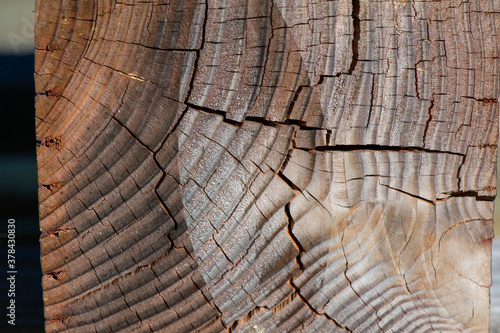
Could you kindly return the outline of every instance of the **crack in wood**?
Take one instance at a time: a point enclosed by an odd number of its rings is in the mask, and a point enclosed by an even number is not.
[[[457,181],[457,191],[461,191],[462,185],[461,181],[462,183],[461,171],[463,166],[464,166],[466,158],[464,157],[467,155],[469,148],[468,146],[466,154],[464,155],[460,164],[458,168],[457,169],[457,173],[456,177]]]
[[[77,228],[55,228],[57,229],[52,229],[45,231],[41,231],[41,235],[47,235],[54,238],[58,238],[60,233],[68,232],[73,231],[77,234],[78,234],[78,231],[75,229]]]
[[[307,123],[303,121],[294,119],[288,119],[282,122],[269,120],[262,117],[248,116],[243,119],[243,121],[236,121],[227,117],[227,113],[225,111],[219,110],[214,109],[201,106],[190,103],[185,103],[189,108],[194,110],[199,111],[206,113],[218,115],[223,118],[223,122],[236,127],[242,127],[245,122],[249,122],[258,123],[264,126],[271,127],[275,128],[281,126],[292,126],[297,127],[302,130],[327,130],[326,128],[316,127],[307,126]]]
[[[269,20],[270,36],[267,42],[266,49],[266,55],[264,59],[264,62],[262,66],[262,72],[258,74],[260,74],[261,80],[259,84],[258,85],[259,89],[254,101],[258,101],[262,92],[263,83],[266,76],[266,69],[269,57],[271,46],[272,41],[274,37],[273,13],[274,7],[274,1],[269,1],[264,2],[267,4],[270,2],[269,15]]]
[[[304,265],[301,260],[301,255],[306,252],[305,251],[299,240],[297,238],[293,232],[294,222],[294,221],[290,212],[290,203],[287,203],[284,209],[287,221],[287,228],[286,230],[289,237],[292,241],[293,246],[295,247],[298,252],[299,252],[295,258],[296,263],[299,270],[300,271],[304,271]]]
[[[153,162],[162,175],[161,175],[160,179],[156,185],[154,191],[156,198],[163,209],[172,221],[175,224],[173,228],[166,236],[170,243],[171,244],[170,249],[176,248],[173,240],[171,236],[178,228],[179,224],[178,223],[164,201],[161,198],[158,192],[159,187],[167,175],[165,170],[161,166],[157,159],[157,153],[159,152],[170,135],[175,132],[175,130],[183,118],[186,111],[185,110],[178,121],[174,126],[170,133],[165,137],[157,151],[154,151],[145,144],[129,129],[114,116],[111,118],[118,124],[134,139],[152,155]]]
[[[71,316],[64,317],[59,315],[56,315],[52,317],[46,317],[45,320],[49,323],[53,322],[54,323],[60,323],[64,326],[67,331],[69,328],[66,322],[67,320],[71,318]],[[98,331],[96,330],[95,330],[96,332]]]
[[[470,191],[454,191],[442,193],[443,194],[447,196],[445,197],[441,197],[436,199],[436,201],[444,201],[450,199],[448,198],[465,197],[471,197],[476,198],[477,201],[494,201],[496,197],[495,195],[480,195],[478,191],[468,190]]]
[[[361,295],[357,292],[353,286],[351,281],[347,274],[349,268],[349,264],[345,250],[343,242],[345,234],[345,228],[342,234],[341,240],[340,242],[341,248],[345,263],[344,274],[344,276],[347,281],[349,286],[354,293],[361,301],[366,307],[371,307],[374,312],[374,314],[377,319],[377,326],[381,332],[384,332],[384,330],[380,325],[381,319],[378,314],[378,310],[372,305],[365,302]]]
[[[472,96],[461,96],[461,98],[470,99],[480,102],[482,102],[486,104],[498,104],[498,98],[492,97],[477,98]]]
[[[279,178],[285,182],[294,192],[298,193],[302,193],[302,190],[296,185],[280,171],[279,170],[276,174]]]
[[[211,302],[205,294],[203,290],[198,285],[194,280],[192,276],[191,275],[190,279],[194,285],[200,292],[204,299],[211,307],[217,311],[218,315],[216,318],[218,317],[222,326],[223,326],[225,330],[228,330],[229,328],[225,322],[223,320],[223,313],[213,300]]]
[[[191,95],[191,94],[194,89],[194,84],[199,66],[199,61],[201,53],[201,52],[204,48],[206,35],[206,29],[208,18],[208,0],[205,0],[204,4],[205,6],[204,10],[204,14],[202,26],[202,32],[200,48],[195,50],[196,54],[196,58],[193,65],[193,71],[191,79],[184,103],[188,105]]]
[[[202,136],[211,142],[212,142],[221,148],[231,156],[246,172],[250,174],[249,170],[245,167],[243,163],[226,147],[215,140],[209,137],[201,132],[195,130],[195,132]]]
[[[425,142],[426,138],[430,123],[432,120],[432,111],[434,107],[434,95],[430,101],[430,105],[428,109],[428,118],[426,122],[422,139],[422,144],[425,148]]]
[[[356,66],[359,59],[359,42],[361,33],[360,22],[360,0],[352,0],[352,13],[353,31],[353,35],[351,47],[352,51],[352,58],[348,73],[350,76],[354,71]]]
[[[372,116],[374,100],[375,96],[374,92],[375,88],[375,75],[377,74],[371,73],[370,73],[372,77],[370,93],[370,104],[367,118],[365,128],[368,128],[370,124],[370,121]],[[328,146],[329,144],[329,140],[327,140],[326,142]]]
[[[411,294],[411,291],[410,291],[408,283],[405,277],[405,274],[400,274],[400,275],[402,278],[404,282],[405,288],[408,294]],[[399,270],[399,266],[398,269],[399,273],[400,272]]]
[[[440,252],[442,238],[452,229],[465,224],[476,222],[484,222],[484,220],[478,219],[469,219],[471,220],[461,221],[456,223],[448,227],[442,232],[438,242],[438,255]]]
[[[52,271],[54,272],[50,272],[46,274],[45,273],[45,278],[51,279],[56,281],[62,283],[59,277],[60,274],[64,272],[62,271]]]
[[[148,146],[143,143],[125,126],[123,126],[131,136],[135,139],[152,154],[153,161],[158,169],[162,174],[158,182],[155,186],[154,190],[155,196],[158,202],[174,224],[173,228],[166,236],[170,243],[170,250],[175,249],[180,249],[175,246],[172,238],[172,234],[178,229],[179,224],[164,201],[161,198],[158,192],[158,190],[163,181],[167,176],[166,172],[161,166],[157,158],[157,154],[163,147],[165,143],[170,137],[175,132],[182,121],[187,112],[187,108],[183,110],[181,115],[170,131],[165,137],[157,150],[153,152]],[[190,257],[192,255],[184,248]],[[121,124],[116,118],[114,119],[120,124]]]
[[[398,146],[382,145],[374,144],[360,145],[340,144],[342,145],[320,146],[316,146],[314,149],[302,148],[297,147],[296,149],[299,149],[312,152],[345,151],[347,152],[352,151],[382,151],[405,152],[418,152],[422,153],[443,154],[447,154],[460,156],[464,156],[464,154],[456,152],[450,151],[439,150],[429,149],[421,147],[415,146]]]
[[[52,183],[48,184],[39,184],[38,187],[39,189],[48,190],[52,192],[53,192],[61,187],[61,184],[59,183]]]
[[[301,293],[299,287],[293,282],[293,278],[289,280],[288,279],[289,286],[290,285],[299,298],[306,306],[309,310],[317,316],[321,316],[326,318],[329,321],[333,323],[339,328],[351,333],[353,332],[349,327],[345,326],[343,326],[332,317],[326,313],[321,313],[317,311]]]
[[[252,319],[254,315],[258,312],[269,308],[266,307],[255,305],[255,307],[249,311],[242,317],[237,320],[235,320],[229,328],[230,332],[232,332],[241,324],[243,324],[249,322],[252,326],[253,328],[258,327]]]
[[[435,206],[435,201],[425,198],[420,196],[400,189],[394,188],[390,186],[379,182],[379,185],[398,192],[403,194],[414,198],[420,200],[424,201],[431,204],[431,205]]]
[[[137,311],[138,310],[133,310],[128,302],[126,298],[126,296],[123,292],[120,286],[121,285],[117,283],[116,285],[118,289],[121,294],[123,300],[129,311],[135,314],[140,323],[142,324],[142,320],[139,315]]]
[[[428,8],[415,2],[411,3],[414,17],[407,7],[402,11],[397,12],[397,6],[406,6],[409,4],[397,0],[396,9],[383,12],[379,6],[367,1],[351,0],[342,4],[342,20],[324,14],[322,4],[310,3],[307,6],[307,14],[304,8],[295,4],[284,3],[284,7],[272,1],[261,3],[264,8],[252,8],[253,5],[234,10],[234,3],[208,5],[208,0],[183,7],[183,2],[163,4],[165,7],[156,12],[155,4],[149,6],[147,0],[130,4],[123,2],[127,7],[124,12],[109,10],[112,4],[92,2],[93,19],[86,21],[92,23],[90,34],[77,36],[78,29],[70,33],[60,29],[66,24],[59,24],[52,36],[48,28],[39,35],[44,41],[38,54],[44,56],[37,59],[39,87],[38,126],[41,128],[37,138],[46,138],[35,141],[40,148],[40,194],[44,198],[44,228],[43,236],[57,239],[46,239],[44,259],[49,272],[46,277],[62,280],[61,285],[49,280],[47,313],[52,314],[47,319],[49,331],[64,329],[63,324],[51,323],[52,320],[61,320],[67,330],[82,329],[97,330],[109,324],[110,320],[131,319],[130,324],[136,326],[129,329],[137,329],[136,318],[127,311],[127,307],[141,322],[140,314],[144,320],[142,330],[148,331],[147,326],[151,332],[154,327],[166,317],[156,307],[146,321],[146,315],[133,296],[143,291],[149,293],[139,300],[147,311],[149,306],[155,306],[148,301],[159,295],[163,301],[156,299],[162,312],[166,306],[169,322],[160,323],[160,327],[170,331],[174,325],[177,329],[183,325],[185,330],[223,331],[217,321],[230,333],[238,324],[225,327],[223,315],[230,319],[232,313],[242,313],[242,308],[230,309],[244,304],[246,310],[256,304],[256,299],[263,304],[282,301],[272,309],[258,305],[248,313],[249,318],[258,324],[251,323],[257,331],[262,323],[268,323],[273,314],[280,318],[276,331],[286,327],[286,320],[290,319],[290,311],[301,309],[306,317],[298,319],[299,324],[295,323],[297,330],[322,330],[328,324],[324,318],[314,318],[314,315],[323,316],[336,324],[336,326],[350,332],[351,330],[335,321],[335,317],[348,324],[355,331],[363,329],[360,326],[352,327],[363,320],[352,317],[363,313],[350,311],[349,306],[335,310],[325,305],[318,305],[316,297],[326,296],[323,281],[315,280],[322,272],[314,272],[314,277],[303,275],[299,284],[304,289],[301,291],[294,281],[299,281],[293,273],[316,268],[309,267],[309,259],[306,258],[304,249],[298,240],[304,236],[300,231],[305,230],[292,217],[304,216],[300,209],[323,206],[326,199],[318,200],[311,193],[317,193],[311,189],[326,189],[328,200],[332,199],[324,208],[332,216],[338,214],[328,206],[336,204],[337,196],[343,196],[338,188],[355,179],[368,179],[367,177],[384,177],[383,181],[390,185],[380,184],[382,179],[364,182],[360,188],[352,181],[348,185],[347,202],[352,203],[352,206],[340,206],[349,208],[351,216],[358,202],[363,202],[364,196],[372,190],[371,186],[382,194],[377,200],[387,199],[384,195],[389,194],[392,197],[395,193],[380,187],[381,185],[410,197],[409,201],[416,202],[412,198],[434,204],[451,198],[472,198],[456,200],[458,205],[466,203],[463,214],[469,214],[467,218],[476,218],[476,211],[468,208],[475,205],[482,215],[487,216],[489,204],[477,204],[475,201],[492,201],[494,196],[490,195],[495,189],[488,182],[491,175],[475,174],[475,157],[469,157],[469,148],[481,147],[481,141],[487,141],[483,144],[492,150],[487,152],[494,154],[496,146],[488,141],[493,141],[496,134],[490,128],[492,123],[494,126],[497,98],[487,97],[496,93],[494,91],[499,86],[491,83],[485,75],[477,75],[476,79],[468,83],[462,82],[451,74],[451,71],[465,71],[463,59],[468,59],[468,65],[476,54],[457,58],[449,50],[460,50],[464,45],[457,48],[455,44],[461,37],[454,32],[462,30],[456,27],[453,16],[460,14],[454,12],[458,7],[448,8],[438,4],[436,14],[432,12],[434,3]],[[251,125],[259,130],[274,132],[273,128],[278,128],[279,138],[271,143],[272,138],[266,137],[254,144],[248,140],[241,147],[250,147],[247,152],[237,151],[233,145],[240,144],[232,140],[235,138],[229,135],[220,141],[212,135],[204,136],[215,143],[213,146],[217,152],[226,154],[226,152],[236,160],[229,162],[241,173],[253,173],[259,177],[261,173],[271,172],[255,182],[255,194],[250,189],[256,177],[245,184],[246,190],[239,199],[234,195],[231,199],[237,202],[231,212],[226,211],[222,215],[212,198],[222,207],[222,202],[227,199],[218,197],[218,193],[200,181],[204,186],[197,184],[203,192],[196,189],[206,207],[201,209],[200,215],[193,214],[198,219],[208,217],[208,221],[216,231],[214,224],[221,228],[215,219],[211,219],[212,213],[220,214],[222,224],[228,227],[229,237],[240,235],[241,230],[230,229],[237,224],[237,228],[246,228],[247,218],[258,227],[244,229],[250,235],[237,244],[241,249],[231,247],[233,243],[226,243],[227,238],[220,238],[212,232],[212,241],[206,243],[213,251],[222,264],[224,258],[218,253],[218,248],[233,266],[226,265],[224,269],[209,277],[205,285],[198,274],[203,267],[197,266],[198,255],[203,255],[195,251],[203,251],[204,249],[191,249],[181,245],[176,232],[184,227],[183,213],[178,213],[185,203],[183,196],[166,196],[172,190],[182,192],[184,190],[177,174],[169,168],[173,165],[163,161],[163,153],[168,154],[167,160],[174,155],[175,162],[179,162],[181,169],[183,154],[192,149],[187,145],[179,147],[172,142],[182,145],[176,136],[186,121],[191,109],[194,115],[197,111],[222,117],[222,121],[215,122],[238,127]],[[408,270],[407,256],[399,256],[397,269],[403,281],[399,280],[398,273],[386,278],[397,278],[397,293],[401,291],[401,297],[415,301],[415,309],[401,308],[402,313],[409,314],[405,319],[393,318],[402,314],[396,312],[393,301],[384,299],[388,294],[379,285],[369,290],[369,295],[363,287],[366,286],[362,280],[356,280],[364,272],[355,259],[359,249],[351,249],[351,244],[347,244],[345,249],[341,243],[345,262],[344,277],[341,272],[338,276],[344,289],[356,303],[355,307],[368,313],[370,322],[376,321],[370,310],[370,306],[375,310],[375,316],[379,314],[372,304],[378,307],[384,323],[376,323],[389,331],[392,327],[396,332],[397,325],[405,325],[404,320],[416,313],[420,315],[429,309],[426,306],[431,303],[431,310],[435,303],[443,301],[431,292],[444,287],[441,281],[432,282],[432,269],[434,269],[434,278],[443,274],[441,259],[431,253],[440,245],[441,240],[453,226],[449,227],[441,235],[439,243],[436,237],[436,228],[444,228],[436,213],[436,204],[434,208],[423,205],[428,210],[430,218],[434,218],[435,225],[425,224],[423,231],[415,227],[415,231],[407,229],[407,225],[402,225],[403,230],[397,230],[404,234],[404,238],[397,238],[403,245],[406,239],[406,244],[401,252],[406,249],[413,234],[414,237],[426,237],[424,251],[429,251],[418,259],[425,269],[424,274],[430,283],[421,286],[418,278],[420,272],[412,266],[411,270]],[[147,183],[147,197],[152,201],[143,202],[139,197],[128,198],[125,193],[128,183],[133,187],[135,184],[141,191],[143,183],[129,178],[125,184],[114,172],[115,178],[109,170],[119,172],[117,169],[111,169],[111,162],[127,166],[127,157],[102,154],[96,160],[87,157],[98,152],[107,142],[102,143],[95,139],[103,133],[102,127],[106,129],[111,121],[117,122],[138,143],[133,146],[137,148],[140,145],[152,155],[154,166],[147,153],[144,152],[147,172],[153,175],[152,183]],[[118,222],[123,207],[129,204],[134,211],[129,215],[135,219],[143,212],[133,208],[149,209],[145,205],[151,204],[151,207],[169,227],[165,232],[170,244],[166,244],[162,238],[161,251],[155,252],[154,255],[142,257],[133,253],[130,260],[134,262],[139,258],[133,266],[120,266],[119,261],[125,258],[120,256],[113,258],[109,255],[124,245],[121,242],[134,241],[113,236],[113,232],[126,236]],[[154,76],[148,76],[148,72],[159,70],[155,74],[166,73],[167,77],[164,77],[166,83],[172,85],[180,84],[183,88],[181,97],[174,97],[185,101],[176,101],[182,105],[178,112],[166,104],[151,104],[147,115],[136,123],[137,119],[143,116],[141,108],[130,110],[130,115],[121,117],[118,111],[114,113],[110,110],[117,107],[128,107],[127,103],[137,97],[135,94],[148,94],[148,89],[153,89],[169,101],[175,100],[160,93],[165,88],[160,84],[146,80]],[[246,271],[247,260],[252,265],[251,257],[264,253],[260,249],[271,244],[269,233],[281,233],[280,238],[284,231],[289,235],[278,240],[286,244],[287,251],[297,254],[290,245],[290,240],[298,251],[298,255],[285,263],[290,272],[286,272],[280,261],[275,267],[266,268],[262,275],[258,271],[255,285],[241,284],[243,274],[253,274],[252,271]],[[113,27],[106,22],[107,14],[118,20],[110,22],[121,22],[126,26],[139,18],[141,13],[150,15],[133,27],[143,33],[143,44],[130,34],[119,39],[97,39],[94,35],[105,36],[105,31],[99,31],[103,28],[110,28],[110,37]],[[116,293],[117,304],[111,298],[109,311],[106,308],[101,315],[101,305],[96,300],[101,300],[114,291],[106,288],[118,283],[126,293],[120,292],[125,302],[123,305],[119,293]],[[64,43],[68,42],[71,48],[84,47],[83,56],[77,54],[79,61],[73,66],[69,58],[59,58],[68,47]],[[434,94],[431,101],[423,99],[415,101],[411,86],[414,85],[417,99],[430,96],[430,92],[437,91],[436,96],[442,95],[441,104],[453,103],[454,110],[445,110],[445,107],[436,108]],[[58,151],[46,149],[43,146],[54,147],[57,144],[46,134],[51,129],[58,129],[58,134],[64,135],[64,149]],[[304,151],[317,156],[306,156],[313,160],[314,167],[300,166],[296,168],[290,168],[298,154]],[[181,42],[178,44],[172,44],[174,48],[152,48],[153,37],[165,37],[162,42],[168,42],[169,34],[173,34],[172,40]],[[105,132],[109,139],[109,146],[115,148],[120,144],[124,136],[127,142],[131,141],[122,130],[118,139],[114,136],[118,131]],[[173,63],[166,64],[161,61],[166,59],[161,51],[186,52],[185,58],[173,59]],[[479,40],[477,58],[497,60],[496,49],[479,52],[484,47]],[[478,232],[477,246],[490,244],[489,233],[483,232],[482,226],[470,232]],[[107,229],[104,237],[99,237],[93,226],[100,227],[92,215],[89,222],[86,214],[93,211],[97,218]],[[464,22],[467,36],[471,35],[474,28],[468,4],[461,4],[465,9],[468,22]],[[461,91],[465,95],[473,95],[474,85],[479,84],[487,89],[485,98],[460,96]],[[58,276],[60,270],[81,265],[74,272],[83,272],[81,276],[71,276],[69,281],[65,275]],[[413,166],[422,172],[418,175],[416,187],[424,190],[413,189],[413,179],[407,184],[404,178],[410,172],[413,176]],[[162,136],[158,138],[159,145],[150,143],[147,139],[150,124]],[[163,122],[175,112],[174,118],[168,126],[174,125],[168,131],[155,124],[155,117],[161,118]],[[293,206],[294,216],[291,213],[291,201],[297,199],[301,193],[306,196],[308,206]],[[113,63],[107,58],[107,54],[101,54],[101,42],[106,41],[105,45],[117,55]],[[170,77],[165,69],[177,66],[183,74],[180,83],[175,76]],[[62,15],[47,23],[57,23],[57,19],[67,22],[65,7],[68,5],[65,0],[60,3]],[[325,156],[322,153],[341,152],[339,155],[345,155],[344,168],[337,168],[336,153]],[[287,186],[279,184],[284,193],[276,193],[266,181],[283,181]],[[206,107],[197,97],[197,89],[204,86],[203,97],[211,101],[210,108]],[[266,217],[278,213],[280,225],[279,232],[268,228],[276,221]],[[77,319],[65,321],[53,315],[62,309],[61,313],[74,314]],[[327,172],[340,177],[333,180],[317,177],[316,172]],[[312,87],[302,80],[313,72],[315,78],[320,78]],[[72,77],[71,84],[63,85],[58,82],[67,74],[78,74]],[[300,178],[302,170],[306,170],[315,176],[311,182]],[[323,169],[316,157],[333,159],[333,164],[329,164]],[[212,43],[207,38],[216,40],[219,48],[215,54],[208,52]],[[170,9],[180,21],[170,21],[168,16],[161,16]],[[225,288],[228,281],[231,285],[228,289],[216,294],[218,298],[211,295],[213,285],[216,290]],[[217,313],[205,303],[197,290],[189,283],[189,277],[199,290],[205,301],[217,310]],[[225,86],[227,77],[221,77],[221,72],[233,76],[230,86]],[[113,91],[113,84],[105,85],[119,80],[122,91]],[[389,32],[381,45],[377,36],[382,31]],[[424,73],[417,63],[425,61],[430,64]],[[57,61],[65,60],[63,66],[53,66],[56,62],[48,62],[52,56]],[[328,79],[325,78],[341,78],[340,80],[332,80],[309,94],[311,91]],[[446,315],[449,304],[443,304],[437,310]],[[189,49],[175,48],[187,39]],[[389,179],[403,179],[403,185],[394,185]],[[236,64],[231,62],[234,56],[240,56],[245,59]],[[487,127],[480,122],[471,124],[472,119],[483,119],[490,127]],[[133,281],[147,274],[152,281]],[[343,295],[336,294],[330,297],[331,305]],[[270,112],[282,112],[273,116],[281,121],[269,120]],[[385,23],[389,23],[380,30],[379,20],[381,14]],[[118,202],[121,198],[126,205],[120,206],[113,205],[115,197]],[[238,331],[252,331],[252,326],[238,327]],[[253,26],[248,24],[251,18],[262,18]],[[144,68],[137,74],[130,73],[129,68]],[[286,18],[283,25],[278,14],[281,9]],[[194,298],[198,304],[188,302],[193,301],[188,292],[191,291],[197,295]],[[180,269],[185,269],[197,277],[194,280]],[[146,49],[137,54],[144,59],[134,58],[136,49]],[[143,240],[145,245],[155,246],[153,243],[147,244],[151,238],[137,238]],[[329,248],[328,251],[334,251],[341,256],[337,241],[335,249]],[[308,142],[318,142],[324,139],[327,143],[316,146]],[[61,185],[51,182],[54,177],[60,177]],[[69,20],[84,22],[77,14]],[[432,39],[428,32],[418,33],[419,24],[422,30],[432,31]],[[421,240],[414,238],[411,245],[417,247]],[[235,262],[233,264],[222,249],[226,249]],[[250,111],[263,116],[243,116]],[[108,214],[103,224],[98,214]],[[205,81],[204,76],[206,71],[214,75]],[[232,181],[233,178],[223,178],[224,186]],[[285,272],[288,276],[278,279],[276,274]],[[298,108],[303,111],[303,116],[294,116]],[[356,75],[356,78],[344,80],[344,75]],[[451,272],[454,278],[463,283],[467,282]],[[181,289],[184,287],[178,285],[187,282],[189,291]],[[411,68],[415,58],[430,59],[430,60],[420,60]],[[296,59],[288,55],[299,51],[299,56]],[[234,34],[243,25],[243,35]],[[198,138],[191,135],[187,141],[193,140],[195,145]],[[279,245],[272,255],[281,255]],[[140,222],[149,227],[150,223],[146,218]],[[183,234],[186,238],[193,237],[188,230]],[[428,326],[415,326],[414,329],[429,329]],[[411,70],[415,72],[415,82],[408,82],[412,80]],[[452,220],[456,216],[445,216],[451,219],[447,226],[457,220]],[[60,98],[56,108],[50,104],[56,102],[55,98]],[[56,193],[60,187],[64,187],[64,194]],[[117,274],[106,270],[123,269]],[[409,294],[411,285],[413,294],[409,296],[404,292],[404,287]],[[463,321],[458,322],[457,329],[463,328]],[[232,111],[221,111],[216,109],[226,109],[227,104]],[[449,154],[449,155],[427,156],[423,154]],[[139,283],[136,289],[131,289],[132,283]],[[262,263],[274,262],[263,257]],[[219,57],[213,61],[205,60],[213,56]],[[129,90],[136,83],[139,90]],[[77,226],[81,232],[75,228],[64,228],[65,226]],[[423,45],[423,53],[415,49]],[[456,128],[455,141],[452,140],[453,131]],[[323,188],[323,180],[331,183]],[[70,288],[82,286],[72,293]],[[367,71],[360,71],[366,62]],[[426,17],[430,8],[432,19]],[[274,111],[269,109],[270,105],[278,107]],[[171,212],[179,214],[175,216],[180,220],[177,222]],[[318,326],[310,326],[308,322],[318,323]],[[422,16],[417,15],[417,10],[422,9]],[[303,11],[307,17],[307,23],[304,23]],[[336,127],[324,128],[326,123]],[[234,131],[239,140],[241,132]],[[418,193],[414,194],[404,191],[408,189]],[[104,213],[97,207],[102,203]],[[386,301],[383,305],[378,302],[381,298]],[[136,126],[146,124],[149,127],[141,128]],[[110,217],[106,210],[114,210]],[[340,270],[344,264],[340,256]],[[427,320],[433,330],[432,324],[437,322]],[[334,319],[327,314],[318,312],[328,311]],[[155,31],[161,32],[161,36],[155,36]],[[434,187],[434,178],[440,177]],[[125,15],[134,14],[133,20]],[[231,97],[223,94],[230,90]],[[470,327],[476,327],[477,322],[471,323]],[[328,8],[336,12],[335,5]],[[317,132],[303,133],[298,131],[316,131]],[[295,74],[298,79],[288,79]],[[384,105],[374,105],[381,100]],[[284,226],[283,216],[286,218],[287,225]],[[243,89],[251,90],[250,96]],[[475,306],[479,303],[471,297]],[[119,311],[113,312],[119,303]],[[117,67],[124,71],[117,70],[109,66]],[[450,151],[441,151],[440,146]],[[133,178],[145,169],[140,169]],[[329,222],[326,214],[320,213]],[[170,297],[179,297],[173,302]],[[443,10],[454,10],[444,14]],[[64,50],[60,52],[52,52],[56,49]],[[308,148],[297,147],[297,143]],[[361,197],[357,197],[357,191],[361,192]],[[472,309],[471,319],[474,317],[474,309]],[[281,56],[286,58],[280,64]],[[390,144],[375,144],[374,142],[388,143]],[[217,143],[225,152],[215,146]],[[227,191],[227,197],[234,194]],[[313,259],[313,266],[319,263]],[[449,238],[442,240],[445,245]],[[118,242],[115,246],[110,239]],[[238,40],[238,45],[230,44]],[[476,66],[480,70],[482,62]],[[442,197],[434,199],[434,194]],[[453,230],[453,235],[461,230]],[[301,260],[306,260],[307,268]],[[276,289],[286,287],[286,291]],[[321,62],[326,59],[324,68]],[[411,144],[422,146],[403,146]],[[311,312],[304,308],[303,302]],[[85,131],[88,136],[80,135]],[[451,66],[447,75],[447,66]],[[305,119],[287,119],[293,117]],[[208,223],[205,226],[211,232]],[[479,279],[476,282],[486,284]],[[292,292],[285,281],[292,287]],[[478,318],[480,311],[475,311]],[[150,108],[160,106],[157,110]],[[223,136],[228,133],[217,133]],[[347,250],[350,262],[347,261]],[[350,289],[357,295],[355,298]],[[228,21],[232,24],[224,26]],[[448,47],[449,60],[446,53]],[[392,102],[397,105],[393,109]],[[365,155],[373,160],[365,159]],[[483,172],[493,174],[489,170]],[[317,197],[322,198],[324,192]],[[104,247],[102,252],[98,246]],[[376,326],[368,329],[376,330]],[[191,22],[190,15],[194,12]],[[446,118],[452,113],[451,119]],[[399,104],[399,99],[405,100]],[[365,130],[360,125],[365,124]],[[138,274],[135,278],[130,275]],[[200,304],[203,308],[195,307]],[[337,146],[336,142],[343,142]],[[461,160],[454,156],[461,156]],[[46,191],[53,191],[54,195]],[[148,270],[152,270],[152,277]],[[203,104],[203,107],[194,104]],[[261,189],[263,186],[268,192]],[[351,171],[349,168],[355,164]],[[388,175],[381,176],[376,173]],[[313,303],[319,311],[312,306]],[[81,44],[86,39],[86,44]],[[125,52],[130,52],[130,57]],[[469,124],[464,124],[469,119]],[[163,269],[168,269],[168,274]],[[226,309],[223,314],[221,309]],[[99,25],[96,23],[99,17]],[[329,54],[332,50],[335,54]],[[246,105],[240,109],[240,105]],[[357,143],[369,143],[362,145]],[[483,188],[476,191],[475,188]],[[338,221],[334,221],[336,227]],[[299,238],[293,232],[295,230]],[[174,296],[169,295],[173,291]],[[234,117],[237,121],[229,118]]]
[[[289,119],[293,111],[293,109],[296,103],[303,88],[308,87],[310,86],[302,85],[298,87],[293,96],[286,113],[285,119]]]

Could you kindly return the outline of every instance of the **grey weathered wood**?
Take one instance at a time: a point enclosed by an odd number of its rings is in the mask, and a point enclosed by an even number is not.
[[[442,331],[487,332],[488,324],[492,222],[498,130],[499,59],[498,38],[500,3],[492,0],[461,1],[298,1],[150,1],[38,0],[36,15],[36,96],[41,240],[46,332],[192,332],[409,332]]]

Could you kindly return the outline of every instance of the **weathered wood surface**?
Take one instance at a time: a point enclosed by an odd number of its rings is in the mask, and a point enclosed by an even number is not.
[[[492,277],[491,296],[490,319],[490,333],[500,333],[500,241],[497,236],[492,243]]]
[[[500,2],[495,0],[453,1],[299,1],[277,0],[161,1],[38,0],[36,11],[36,96],[41,240],[46,332],[347,332],[488,331],[490,269],[496,147],[498,128]]]

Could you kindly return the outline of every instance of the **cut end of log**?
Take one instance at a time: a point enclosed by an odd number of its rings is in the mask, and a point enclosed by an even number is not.
[[[497,29],[500,4],[484,0],[459,4],[456,0],[409,2],[242,0],[230,2],[141,1],[39,0],[36,6],[36,125],[44,302],[47,332],[386,332],[443,331],[487,332],[497,153],[500,66]]]

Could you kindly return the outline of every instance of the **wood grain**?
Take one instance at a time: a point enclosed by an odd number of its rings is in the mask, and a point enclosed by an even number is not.
[[[495,195],[500,61],[499,41],[500,5],[496,0],[390,1],[347,0],[321,1],[284,0],[162,1],[38,0],[36,8],[36,119],[43,284],[47,332],[426,332],[431,331],[488,332],[488,321],[493,203]]]

